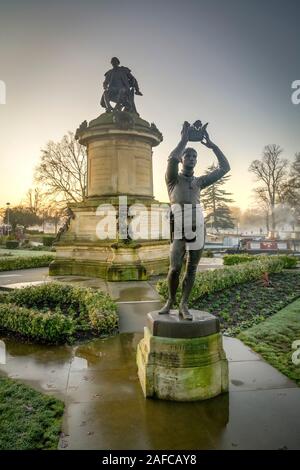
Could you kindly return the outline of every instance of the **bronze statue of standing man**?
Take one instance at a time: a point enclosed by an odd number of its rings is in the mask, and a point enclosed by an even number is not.
[[[171,207],[171,215],[173,219],[174,230],[171,236],[172,240],[170,255],[170,266],[167,279],[169,294],[167,302],[159,312],[161,314],[168,314],[174,303],[179,282],[179,278],[185,254],[187,254],[186,268],[182,284],[182,296],[179,307],[179,315],[186,320],[194,320],[188,308],[188,300],[194,283],[198,265],[202,254],[205,238],[205,228],[204,219],[200,202],[200,191],[219,180],[231,169],[227,159],[217,145],[211,141],[206,130],[206,125],[201,128],[201,122],[197,120],[192,127],[187,121],[183,125],[180,141],[169,157],[165,176]],[[197,153],[194,148],[186,147],[189,140],[198,140],[205,146],[213,151],[218,161],[218,168],[206,175],[200,176],[194,176],[194,170],[197,160]],[[178,171],[179,163],[182,163],[182,172]]]

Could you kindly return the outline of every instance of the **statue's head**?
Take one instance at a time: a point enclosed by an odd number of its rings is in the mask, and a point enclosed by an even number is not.
[[[118,67],[116,66],[120,65],[120,62],[118,58],[117,57],[113,57],[111,60],[111,63],[113,67]]]
[[[184,150],[182,157],[183,170],[184,169],[190,170],[194,168],[197,162],[197,152],[194,148],[188,147]]]

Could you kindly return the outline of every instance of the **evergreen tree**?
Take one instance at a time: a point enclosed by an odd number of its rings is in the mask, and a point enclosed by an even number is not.
[[[220,179],[220,180],[204,189],[201,193],[201,201],[204,207],[206,214],[205,220],[208,227],[217,231],[221,229],[233,229],[235,226],[228,204],[234,201],[229,197],[233,194],[228,192],[222,186],[230,179],[230,175],[226,175]],[[211,165],[206,172],[207,174],[216,169],[215,165]]]

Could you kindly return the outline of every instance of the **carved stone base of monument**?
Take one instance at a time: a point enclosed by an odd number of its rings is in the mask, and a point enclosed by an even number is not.
[[[153,275],[163,274],[167,272],[169,259],[169,241],[162,233],[162,214],[163,210],[153,196],[152,148],[161,142],[162,136],[154,124],[150,124],[135,114],[124,112],[104,113],[88,124],[84,122],[77,131],[76,136],[81,144],[87,147],[88,170],[87,185],[87,197],[84,202],[70,205],[74,215],[67,230],[56,244],[56,259],[50,264],[50,275],[79,275],[104,278],[112,281],[135,280],[144,280]],[[106,239],[101,238],[101,225],[107,215],[102,208],[109,206],[116,211],[117,226],[119,222],[118,217],[121,197],[126,197],[128,207],[139,204],[145,208],[148,232],[144,238],[129,241],[120,239],[118,232],[112,234]]]
[[[157,311],[148,314],[147,323],[144,332],[144,337],[138,345],[137,355],[138,375],[145,397],[149,397],[177,401],[192,401],[208,399],[228,391],[228,364],[222,344],[222,336],[219,330],[219,320],[209,313],[192,310],[193,321],[185,321],[180,319],[177,312],[172,311],[170,315],[159,315]]]

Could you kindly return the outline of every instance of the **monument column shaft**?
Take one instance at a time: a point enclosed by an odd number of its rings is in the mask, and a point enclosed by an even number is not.
[[[87,193],[88,197],[111,195],[134,195],[153,198],[152,150],[151,143],[142,138],[131,133],[131,134],[116,137],[108,135],[102,135],[96,140],[89,141],[87,145],[88,163],[88,184]]]

